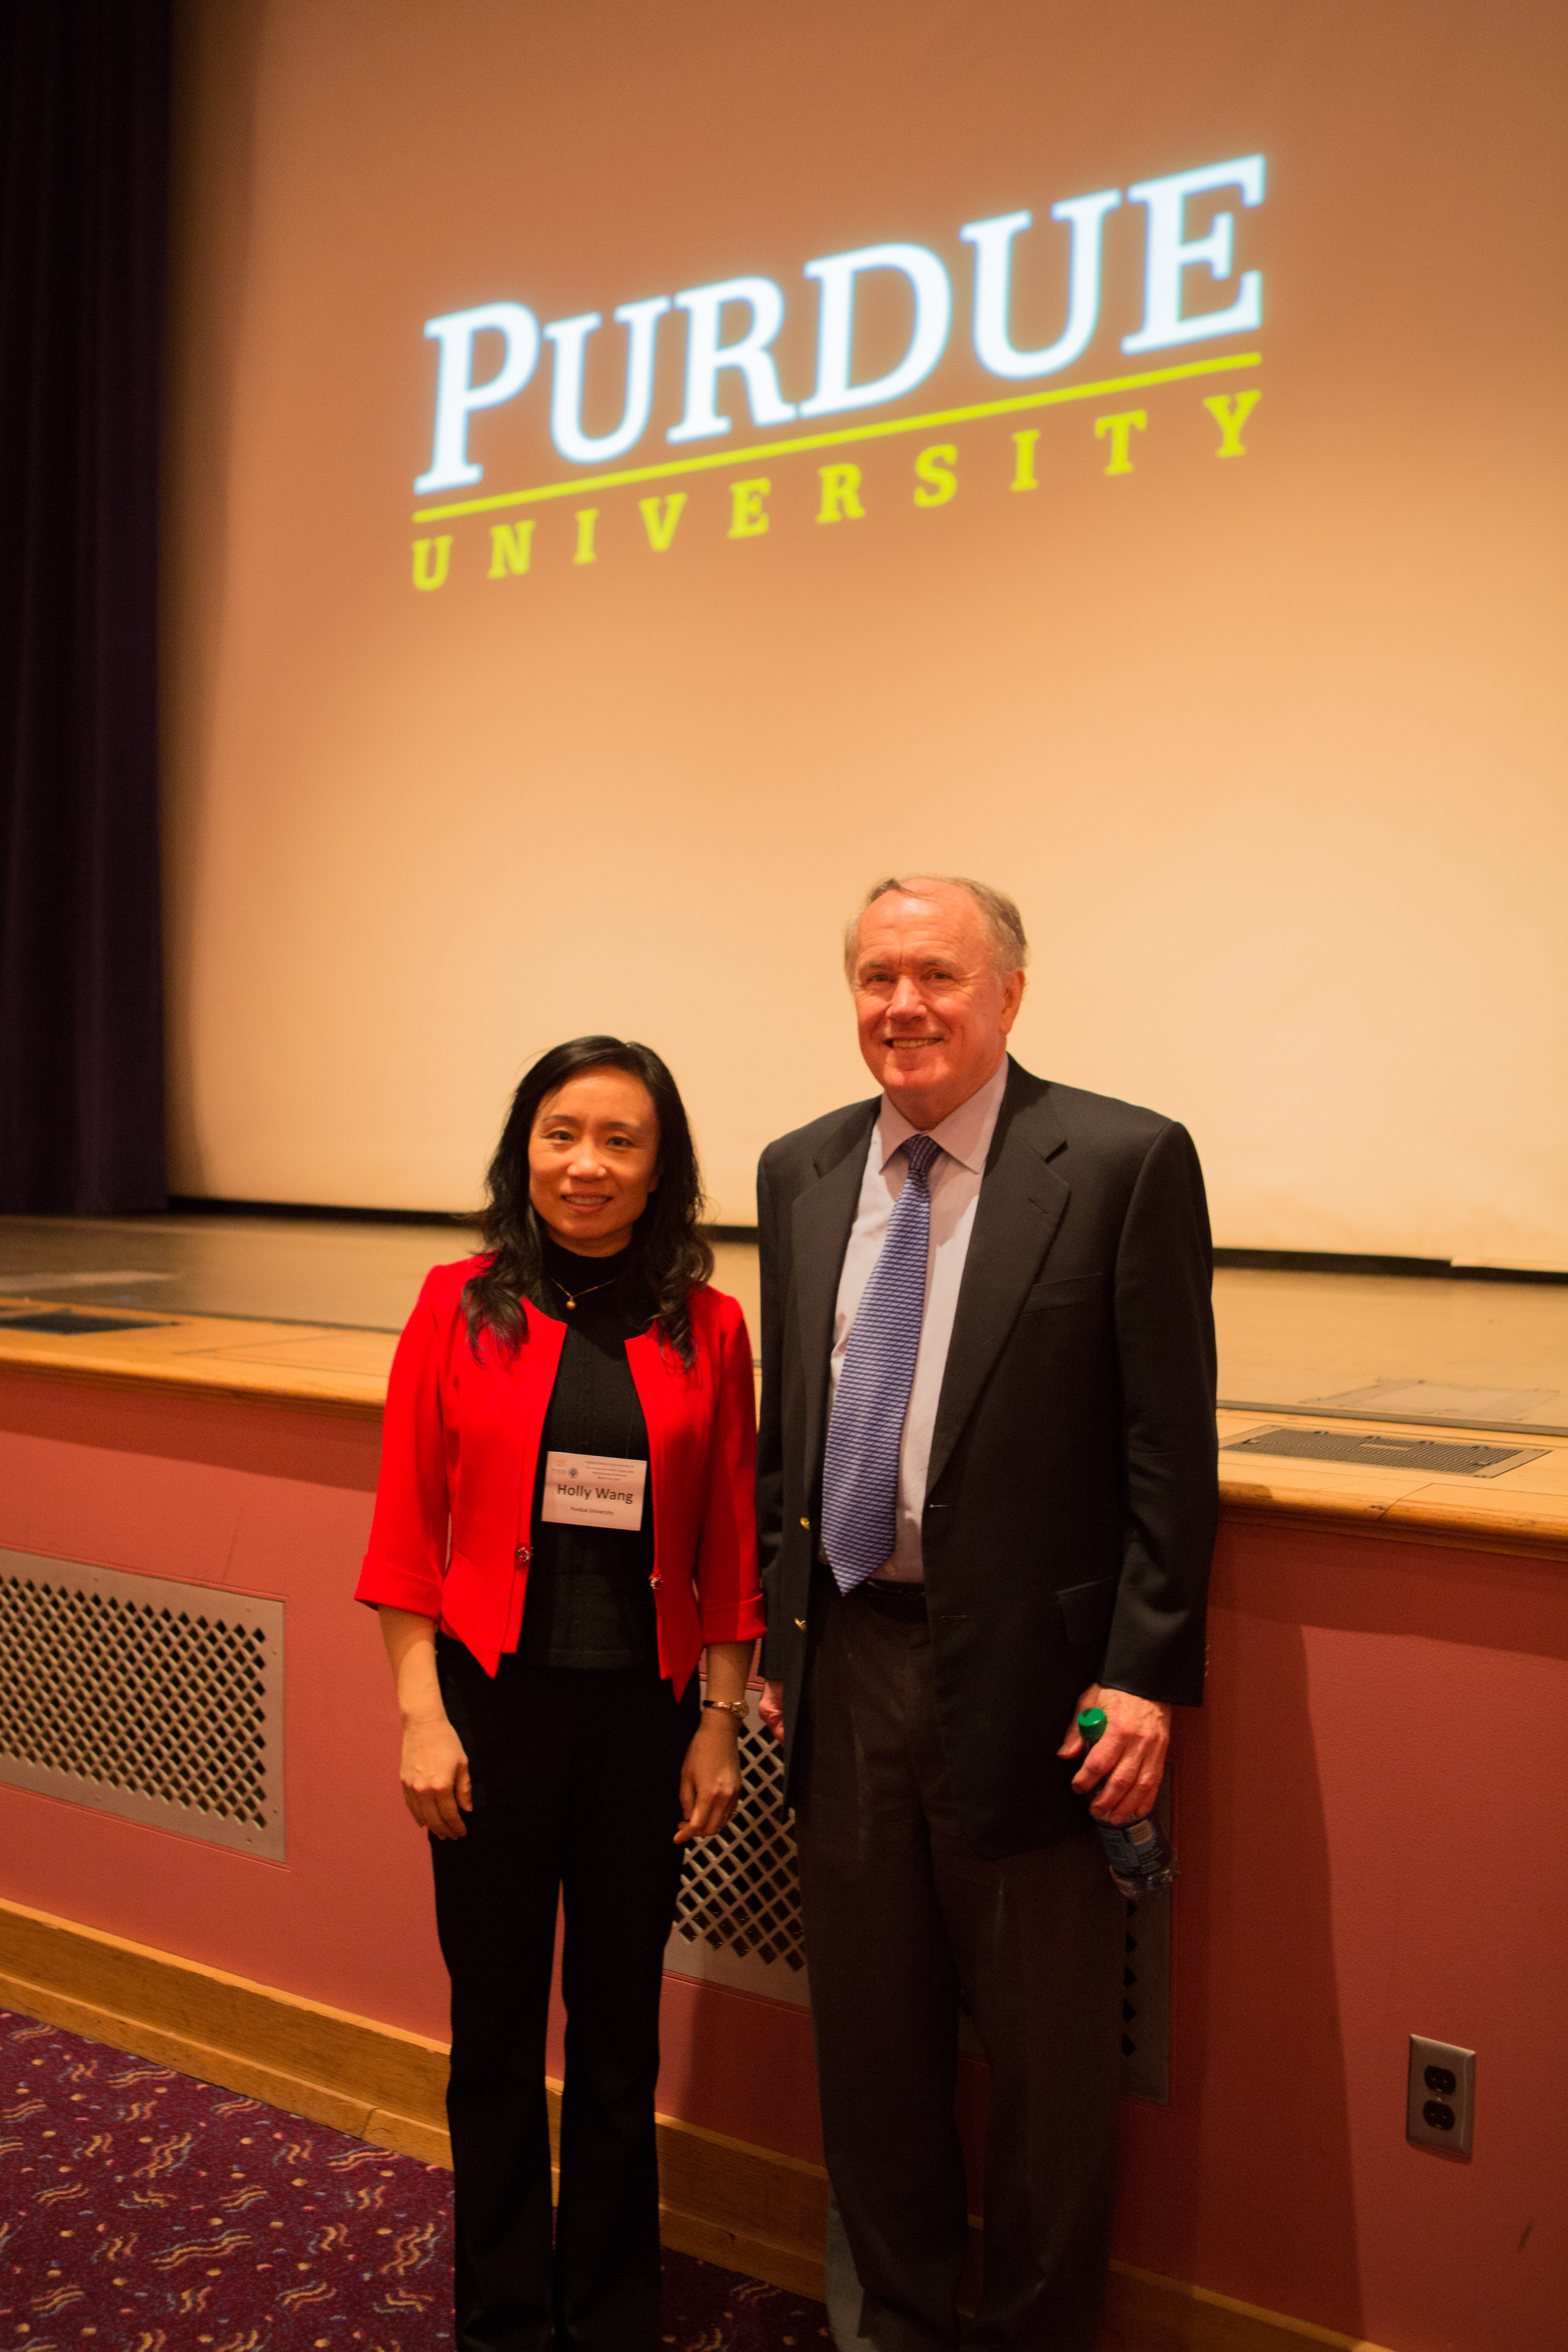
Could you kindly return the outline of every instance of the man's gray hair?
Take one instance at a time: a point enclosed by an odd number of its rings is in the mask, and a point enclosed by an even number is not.
[[[847,925],[845,936],[845,969],[852,983],[861,917],[881,897],[890,893],[925,897],[931,883],[963,890],[975,902],[985,929],[991,962],[999,981],[1026,968],[1029,950],[1019,909],[1012,898],[984,882],[960,876],[921,874],[904,877],[888,877],[870,886],[859,909]]]

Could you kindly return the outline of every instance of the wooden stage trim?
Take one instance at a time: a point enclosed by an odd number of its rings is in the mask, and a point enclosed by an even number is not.
[[[1330,1423],[1337,1435],[1384,1435],[1415,1441],[1476,1443],[1539,1451],[1536,1459],[1498,1477],[1480,1480],[1281,1456],[1220,1454],[1221,1521],[1355,1533],[1375,1538],[1568,1563],[1568,1445],[1490,1428],[1439,1428],[1370,1419]],[[1275,1425],[1277,1415],[1223,1408],[1216,1416],[1222,1449],[1237,1439]],[[1292,1407],[1286,1426],[1308,1427],[1310,1416]]]
[[[154,1324],[126,1311],[115,1330],[76,1335],[23,1331],[0,1324],[0,1372],[23,1373],[47,1380],[274,1402],[369,1419],[380,1419],[397,1334],[181,1314]],[[6,1297],[6,1310],[46,1311],[74,1302]],[[94,1316],[121,1312],[93,1307]]]
[[[16,1904],[0,1901],[0,2005],[431,2164],[451,2162],[444,2116],[445,2044]],[[827,2181],[823,2168],[661,2116],[658,2120],[662,2239],[668,2246],[820,2301]],[[1105,2320],[1094,2352],[1370,2352],[1381,2347],[1122,2263],[1113,2263]],[[559,2085],[550,2084],[552,2139],[558,2129]]]
[[[1536,1440],[1505,1428],[1444,1429],[1370,1419],[1332,1423],[1337,1433],[1381,1433],[1427,1442],[1449,1437],[1542,1448],[1535,1460],[1485,1482],[1421,1472],[1275,1456],[1221,1454],[1221,1516],[1228,1521],[1352,1533],[1386,1540],[1490,1552],[1568,1564],[1568,1443]],[[372,1421],[380,1417],[396,1335],[387,1332],[178,1315],[159,1328],[127,1320],[118,1331],[71,1336],[0,1329],[0,1374],[276,1404]],[[1268,1412],[1223,1409],[1217,1416],[1222,1444],[1271,1425]],[[1289,1407],[1289,1425],[1303,1426],[1302,1409]],[[7,1306],[49,1306],[56,1302],[7,1300]]]

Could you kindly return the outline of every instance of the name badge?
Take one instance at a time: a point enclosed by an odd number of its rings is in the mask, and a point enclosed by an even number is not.
[[[635,1531],[641,1526],[647,1463],[640,1459],[581,1455],[552,1451],[546,1456],[542,1518],[551,1523],[586,1525]]]

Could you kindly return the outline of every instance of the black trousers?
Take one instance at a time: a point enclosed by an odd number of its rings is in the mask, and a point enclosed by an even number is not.
[[[672,1842],[679,1820],[679,1775],[700,1704],[695,1678],[681,1702],[649,1671],[548,1671],[505,1657],[493,1683],[460,1644],[440,1636],[437,1648],[445,1704],[469,1756],[476,1799],[462,1841],[432,1841],[438,1934],[452,1985],[452,2053],[447,2100],[456,2188],[456,2344],[459,2352],[541,2352],[554,2340],[592,2352],[658,2352],[661,2273],[654,2109],[662,1960],[685,1851]],[[558,1901],[564,1914],[563,1986],[568,2018],[558,2207],[553,2242],[544,2053]]]
[[[846,1599],[829,1598],[808,1679],[802,1730],[806,1745],[797,1836],[827,2168],[864,2303],[844,2332],[890,2352],[1089,2352],[1097,2329],[1109,2258],[1118,2116],[1121,1979],[1125,1912],[1092,1829],[1047,1849],[988,1859],[964,1839],[948,1782],[936,1717],[929,1633],[923,1617],[892,1613],[866,1592]],[[953,2114],[961,1993],[984,2046],[993,2079],[985,2156],[984,2276],[973,2320],[961,2323],[955,2302],[967,2239],[965,2168]]]

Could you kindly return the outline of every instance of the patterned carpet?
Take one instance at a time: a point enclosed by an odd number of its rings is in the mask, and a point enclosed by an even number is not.
[[[0,2347],[12,2352],[435,2352],[450,2344],[451,2181],[448,2174],[0,2009]],[[679,2352],[828,2352],[823,2306],[679,2254],[667,2252],[662,2343]]]

